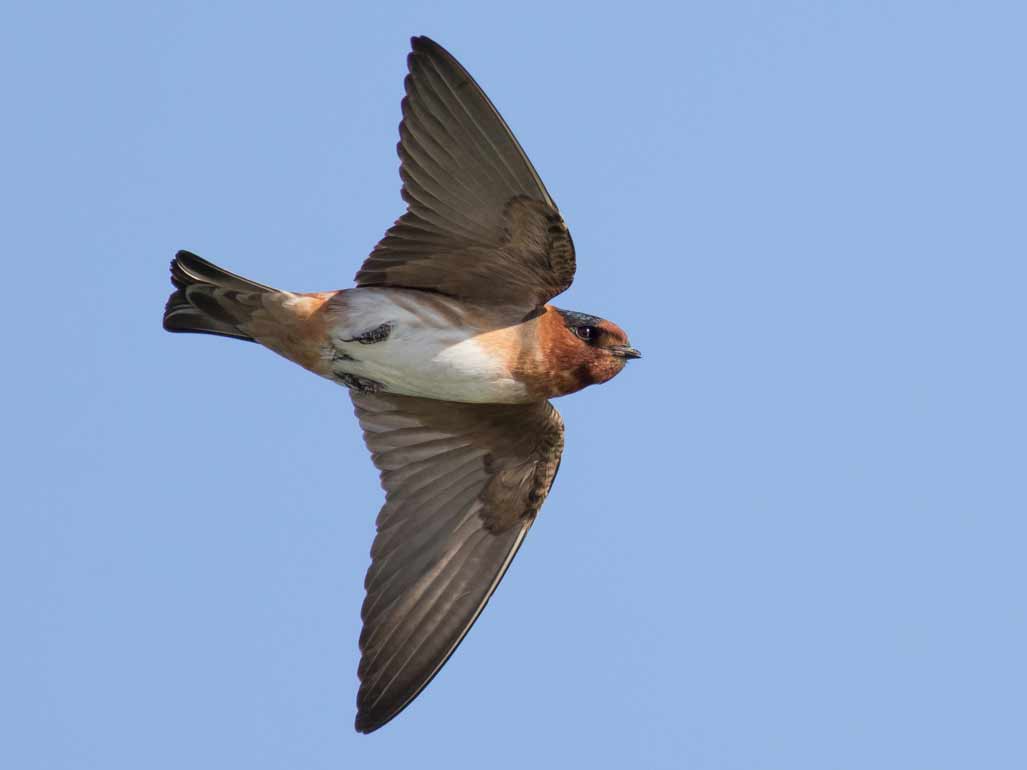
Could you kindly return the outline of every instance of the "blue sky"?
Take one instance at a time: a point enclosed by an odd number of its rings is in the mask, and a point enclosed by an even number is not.
[[[1027,702],[1025,314],[1027,166],[1025,10],[1014,2],[553,4],[528,0],[498,9],[484,3],[49,3],[4,10],[0,26],[5,254],[4,534],[0,541],[1,765],[22,770],[80,768],[634,767],[715,769],[1024,768]],[[353,732],[360,599],[380,491],[344,391],[256,347],[213,338],[165,335],[160,326],[170,256],[186,247],[258,281],[295,290],[341,289],[402,207],[394,148],[409,35],[432,35],[468,66],[510,123],[564,213],[578,247],[578,279],[558,305],[615,319],[646,356],[614,381],[557,402],[567,424],[567,450],[555,490],[490,607],[437,680],[398,720],[368,738]]]

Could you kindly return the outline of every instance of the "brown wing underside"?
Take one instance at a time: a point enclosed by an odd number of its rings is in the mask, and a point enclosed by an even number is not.
[[[409,397],[353,392],[352,399],[374,462],[379,469],[387,500],[379,513],[371,563],[365,582],[367,594],[362,611],[357,730],[370,733],[392,719],[420,693],[447,660],[477,618],[503,576],[532,523],[555,478],[563,446],[563,425],[558,413],[547,401],[523,405],[461,404]]]
[[[463,299],[538,307],[570,286],[576,269],[572,239],[554,202],[509,128],[479,86],[446,50],[423,36],[412,41],[398,148],[407,212],[392,226],[356,275],[358,286],[386,285],[433,290]]]

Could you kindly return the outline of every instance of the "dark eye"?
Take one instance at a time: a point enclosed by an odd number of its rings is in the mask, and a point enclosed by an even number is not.
[[[599,335],[599,331],[595,327],[589,326],[580,326],[574,328],[575,334],[582,340],[590,343],[596,341]]]

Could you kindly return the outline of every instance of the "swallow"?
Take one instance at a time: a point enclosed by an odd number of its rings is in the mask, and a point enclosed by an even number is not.
[[[355,288],[313,293],[282,291],[245,279],[184,250],[171,261],[172,293],[165,307],[163,326],[167,331],[211,334],[255,342],[347,389],[386,495],[378,516],[362,611],[356,730],[368,734],[393,719],[428,685],[467,634],[504,575],[554,483],[564,447],[564,424],[549,400],[609,380],[640,355],[619,325],[593,315],[560,309],[547,303],[571,285],[576,263],[573,242],[559,210],[510,129],[480,87],[451,54],[427,37],[414,37],[409,55],[398,147],[405,210],[356,273]]]

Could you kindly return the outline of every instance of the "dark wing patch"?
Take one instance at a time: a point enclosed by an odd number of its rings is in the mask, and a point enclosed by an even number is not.
[[[544,500],[555,477],[563,447],[563,425],[558,413],[547,401],[523,405],[461,404],[393,395],[352,393],[352,400],[387,497],[378,517],[371,564],[365,582],[367,594],[362,611],[360,681],[356,730],[369,733],[392,719],[416,697],[445,663],[479,615],[507,569]]]
[[[576,267],[572,240],[556,206],[513,134],[480,87],[450,54],[428,38],[413,38],[398,148],[401,161],[402,193],[409,209],[384,236],[355,277],[358,286],[394,286],[432,290],[467,300],[538,307],[570,286]]]

